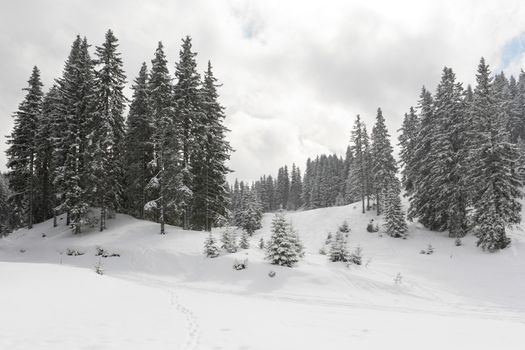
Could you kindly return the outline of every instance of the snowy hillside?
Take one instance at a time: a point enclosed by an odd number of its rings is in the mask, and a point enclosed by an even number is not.
[[[483,253],[475,245],[473,236],[465,238],[463,246],[456,247],[446,233],[429,232],[415,224],[410,225],[409,238],[404,240],[366,231],[366,225],[374,213],[361,214],[359,205],[352,205],[291,213],[287,215],[305,244],[306,256],[295,268],[275,267],[264,260],[264,252],[258,248],[259,238],[269,239],[272,215],[265,214],[262,227],[250,240],[250,249],[212,259],[205,258],[202,253],[205,233],[168,227],[166,236],[159,235],[157,224],[121,215],[108,222],[108,230],[102,233],[86,230],[80,236],[73,236],[62,220],[56,229],[50,221],[37,225],[31,230],[20,230],[0,240],[0,274],[2,278],[0,332],[0,349],[255,349],[319,349],[327,347],[377,349],[389,344],[391,348],[460,349],[522,349],[525,324],[525,236],[520,229],[512,233],[512,247],[493,254]],[[343,263],[332,263],[319,252],[329,231],[334,232],[345,219],[350,227],[349,246],[363,248],[363,265],[346,267]],[[234,262],[245,258],[249,260],[247,270],[237,271],[232,268]],[[436,251],[431,255],[419,254],[430,242]],[[109,254],[121,255],[104,258],[96,256],[98,246]],[[100,260],[104,275],[95,274],[95,266]],[[68,250],[83,253],[77,256],[66,255]],[[267,276],[271,270],[276,272],[274,279]]]

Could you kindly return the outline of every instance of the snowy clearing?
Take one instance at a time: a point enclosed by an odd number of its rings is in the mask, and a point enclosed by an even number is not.
[[[525,236],[519,229],[512,233],[512,247],[492,255],[475,248],[474,237],[466,237],[462,246],[456,247],[446,233],[429,232],[415,224],[410,225],[408,240],[395,239],[366,231],[366,225],[374,213],[361,214],[359,204],[287,214],[305,244],[306,257],[293,269],[268,265],[258,245],[259,239],[269,237],[272,214],[265,214],[262,227],[250,240],[250,249],[212,259],[205,258],[202,253],[205,233],[167,227],[167,235],[159,236],[157,224],[119,215],[108,223],[108,230],[102,233],[87,231],[74,237],[60,219],[60,226],[53,229],[51,221],[36,225],[32,230],[19,230],[0,241],[0,273],[3,282],[0,303],[0,349],[317,349],[327,347],[357,347],[361,349],[379,349],[386,345],[407,349],[522,349],[525,329]],[[329,230],[333,232],[346,219],[351,229],[349,236],[349,248],[363,247],[363,265],[346,267],[343,263],[332,263],[319,252]],[[234,262],[245,258],[249,260],[247,270],[237,271],[232,268]],[[102,258],[96,255],[98,247],[121,256]],[[431,255],[419,254],[430,242],[436,251]],[[97,275],[94,268],[100,259],[105,275]],[[83,254],[76,256],[66,255],[68,249]],[[393,282],[398,274],[402,276],[401,283]],[[274,279],[267,276],[270,271],[276,271]]]

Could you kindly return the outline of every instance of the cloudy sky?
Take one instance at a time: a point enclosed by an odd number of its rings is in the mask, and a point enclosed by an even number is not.
[[[444,66],[452,67],[461,81],[472,84],[479,57],[484,56],[495,71],[517,74],[525,64],[525,6],[522,1],[446,1],[349,1],[228,0],[112,1],[43,0],[27,1],[1,1],[0,13],[0,170],[5,171],[5,137],[12,129],[12,116],[23,96],[23,89],[34,65],[40,67],[46,89],[60,75],[71,44],[77,34],[87,37],[91,45],[100,45],[107,29],[111,28],[118,37],[129,82],[134,79],[143,60],[149,64],[159,39],[164,43],[172,72],[177,59],[181,37],[191,35],[201,71],[209,58],[221,83],[221,101],[226,108],[230,142],[235,149],[230,166],[235,172],[230,178],[254,180],[264,173],[275,173],[279,166],[294,162],[303,167],[307,157],[330,152],[344,154],[355,115],[360,113],[371,129],[377,108],[382,107],[391,134],[395,135],[404,114],[417,100],[422,85],[434,90]]]

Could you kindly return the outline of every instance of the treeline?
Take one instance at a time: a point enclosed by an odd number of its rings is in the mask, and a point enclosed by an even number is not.
[[[254,192],[264,212],[270,212],[282,209],[290,210],[319,208],[349,204],[364,199],[364,210],[370,210],[372,206],[376,207],[377,198],[382,190],[387,187],[387,183],[396,181],[397,166],[392,154],[393,150],[390,144],[390,138],[381,109],[377,110],[376,122],[371,134],[368,133],[365,123],[357,116],[351,133],[350,142],[344,158],[335,154],[327,155],[323,154],[307,160],[305,173],[302,177],[300,168],[293,164],[290,171],[286,165],[278,169],[277,178],[270,175],[264,175],[258,180],[250,184],[236,180],[230,188],[233,211],[245,191],[250,191]]]
[[[457,244],[461,244],[460,238],[472,231],[478,236],[477,244],[484,249],[492,251],[505,248],[511,243],[505,229],[521,221],[521,204],[518,199],[522,197],[520,171],[523,164],[523,140],[525,136],[525,72],[521,73],[518,80],[511,76],[508,80],[503,73],[492,76],[489,67],[482,57],[477,70],[476,86],[464,88],[450,68],[445,68],[434,95],[423,87],[417,111],[413,107],[405,116],[400,137],[403,185],[410,202],[408,214],[410,219],[417,220],[429,229],[439,231],[448,230],[450,236],[456,238]]]
[[[78,234],[90,207],[100,208],[100,230],[105,229],[105,218],[116,210],[160,222],[164,234],[164,223],[179,225],[187,229],[210,229],[226,216],[229,197],[225,176],[230,171],[225,164],[232,150],[225,138],[227,131],[223,124],[224,116],[223,108],[218,101],[217,83],[210,62],[202,77],[197,70],[197,64],[190,37],[183,38],[174,76],[170,74],[162,42],[158,43],[150,69],[144,62],[132,87],[133,93],[132,100],[128,101],[123,92],[127,82],[117,38],[109,29],[102,45],[95,48],[93,58],[87,39],[78,36],[73,43],[61,76],[44,94],[39,69],[34,67],[26,90],[26,95],[14,117],[14,128],[8,139],[8,205],[10,209],[9,227],[13,228],[32,225],[62,213],[67,213],[67,223]],[[124,116],[127,103],[131,102],[126,120]],[[5,186],[3,180],[0,184],[0,194]]]
[[[404,237],[407,230],[405,218],[400,199],[401,185],[396,175],[398,170],[382,110],[378,108],[374,127],[369,135],[365,124],[358,114],[354,124],[345,158],[335,155],[321,155],[307,161],[306,170],[302,179],[300,169],[293,164],[290,173],[287,166],[280,167],[276,179],[269,175],[262,176],[259,180],[249,184],[237,181],[231,186],[232,204],[231,209],[235,217],[243,216],[246,211],[246,203],[251,203],[260,211],[269,212],[281,209],[293,210],[302,209],[312,209],[347,204],[361,201],[363,213],[374,208],[378,215],[385,213],[385,226],[388,234],[395,237]],[[242,223],[241,219],[235,221],[236,225]]]
[[[384,225],[391,236],[402,237],[406,234],[406,225],[399,195],[403,189],[409,200],[408,220],[417,220],[430,230],[441,231],[447,230],[459,246],[467,232],[473,232],[478,238],[477,245],[486,250],[493,251],[507,247],[511,242],[505,230],[520,222],[522,188],[525,160],[525,72],[521,73],[518,79],[512,77],[508,78],[502,73],[492,76],[488,66],[482,58],[477,71],[475,89],[457,82],[452,69],[444,68],[441,80],[434,95],[423,87],[417,108],[411,107],[404,119],[399,139],[400,147],[401,184],[397,177],[398,165],[393,156],[390,138],[381,109],[378,109],[375,123],[370,134],[358,115],[355,121],[345,159],[334,155],[322,155],[307,161],[306,170],[301,180],[300,171],[293,165],[296,174],[293,189],[287,166],[280,169],[276,180],[269,175],[249,185],[236,182],[232,190],[233,197],[232,206],[234,213],[237,209],[236,199],[245,187],[263,211],[274,211],[281,208],[292,210],[300,208],[311,209],[361,201],[363,213],[374,208],[378,215],[384,213]]]

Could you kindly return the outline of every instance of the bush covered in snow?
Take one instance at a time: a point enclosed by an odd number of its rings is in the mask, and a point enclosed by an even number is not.
[[[242,270],[247,268],[248,266],[248,259],[245,259],[241,261],[236,260],[234,263],[233,268],[236,270]]]
[[[84,255],[84,252],[81,252],[75,249],[73,249],[67,248],[66,251],[66,255],[71,256],[77,256]]]
[[[214,258],[219,256],[219,248],[215,239],[211,232],[210,232],[204,243],[204,255],[209,258]]]
[[[371,219],[367,226],[367,231],[372,233],[373,232],[378,232],[379,230],[379,226],[376,224],[374,224],[374,220],[372,219]]]
[[[433,254],[434,250],[433,246],[429,243],[426,249],[422,249],[420,252],[420,254],[424,254],[429,255]]]

